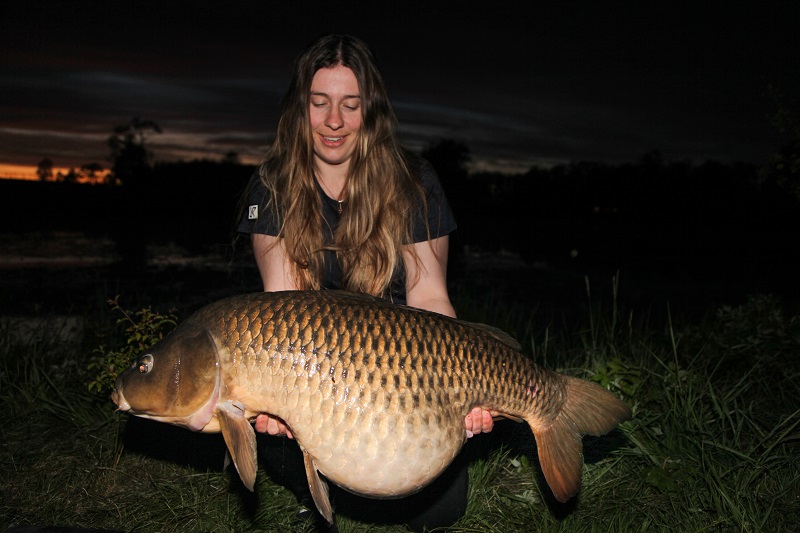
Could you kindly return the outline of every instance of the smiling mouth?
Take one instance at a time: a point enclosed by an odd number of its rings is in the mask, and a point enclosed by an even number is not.
[[[341,146],[344,142],[346,136],[335,136],[337,137],[321,135],[320,136],[324,145],[329,147],[334,148]]]

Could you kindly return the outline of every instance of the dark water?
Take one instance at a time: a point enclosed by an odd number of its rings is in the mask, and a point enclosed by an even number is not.
[[[450,259],[449,286],[456,308],[474,306],[475,301],[520,313],[535,313],[544,318],[585,315],[592,306],[616,307],[660,320],[669,313],[699,316],[721,305],[737,305],[756,292],[774,294],[790,305],[797,304],[800,284],[794,283],[794,274],[779,262],[760,265],[724,265],[672,258],[667,261],[650,260],[639,264],[626,264],[613,258],[589,258],[567,253],[559,258],[524,260],[515,254],[479,252],[467,248]],[[108,300],[117,297],[124,308],[133,309],[146,306],[165,311],[174,310],[181,317],[206,304],[229,295],[260,290],[261,285],[247,240],[238,241],[236,249],[224,242],[202,255],[190,253],[173,245],[152,246],[148,248],[148,263],[140,268],[124,268],[114,255],[113,243],[73,233],[0,236],[0,315],[76,314],[86,316],[103,315],[108,312]]]

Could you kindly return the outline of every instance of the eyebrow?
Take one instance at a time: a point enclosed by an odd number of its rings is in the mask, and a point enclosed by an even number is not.
[[[330,97],[327,93],[315,91],[311,91],[310,95],[315,96],[322,96],[330,98]],[[360,95],[356,94],[354,95],[344,95],[342,99],[361,99]]]

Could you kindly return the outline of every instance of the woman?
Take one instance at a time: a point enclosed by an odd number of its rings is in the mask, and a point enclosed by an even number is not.
[[[372,54],[363,42],[351,36],[330,35],[319,39],[297,59],[290,87],[284,101],[275,139],[247,193],[247,208],[238,230],[251,235],[254,253],[265,291],[336,289],[341,288],[387,298],[400,303],[456,317],[445,285],[449,236],[456,224],[431,165],[404,152],[397,141],[396,119]],[[441,502],[419,511],[409,522],[416,529],[450,525],[466,510],[466,464],[453,475],[445,475],[428,494],[443,493]],[[468,436],[492,430],[492,413],[476,408],[464,420]],[[280,419],[261,414],[256,421],[256,431],[272,435],[293,435]],[[435,497],[419,498],[428,506]]]

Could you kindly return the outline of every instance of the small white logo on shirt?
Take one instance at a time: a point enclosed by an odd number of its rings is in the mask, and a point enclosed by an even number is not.
[[[248,208],[248,218],[249,220],[253,220],[258,219],[258,205],[250,205]]]

